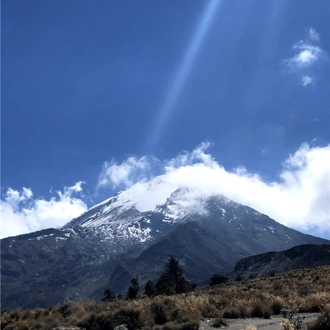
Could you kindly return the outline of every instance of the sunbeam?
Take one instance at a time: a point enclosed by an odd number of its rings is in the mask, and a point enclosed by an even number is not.
[[[151,153],[157,145],[162,135],[162,133],[172,113],[187,79],[192,69],[193,64],[195,60],[215,16],[218,7],[222,4],[223,0],[210,0],[207,4],[195,31],[194,32],[188,47],[181,61],[180,62],[178,70],[164,100],[160,105],[157,112],[157,116],[151,128],[151,132],[147,137],[145,152]]]

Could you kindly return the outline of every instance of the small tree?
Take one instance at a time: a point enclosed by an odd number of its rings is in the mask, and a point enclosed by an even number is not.
[[[160,277],[156,284],[157,294],[166,294],[168,295],[176,293],[184,293],[193,290],[194,286],[185,279],[183,275],[183,270],[179,264],[179,260],[172,256],[171,256],[165,265],[165,271]]]
[[[165,294],[165,292],[168,287],[172,287],[174,290],[174,288],[171,284],[171,282],[166,273],[163,273],[160,277],[156,284],[156,288],[157,294]]]
[[[183,277],[183,270],[180,266],[179,264],[179,260],[177,259],[172,255],[169,259],[165,266],[165,273],[173,286],[176,287],[180,281]]]
[[[145,286],[145,294],[149,297],[155,296],[157,293],[156,287],[152,280],[149,279]]]
[[[115,301],[116,299],[116,295],[109,289],[105,289],[104,294],[104,298],[103,296],[102,301],[106,302],[107,301]]]
[[[220,274],[214,274],[211,278],[209,285],[211,286],[220,284],[228,282],[229,278],[225,276]]]
[[[128,290],[127,294],[127,298],[130,299],[135,299],[137,296],[139,289],[139,282],[137,276],[136,278],[132,278],[131,283],[131,285]]]
[[[194,289],[193,285],[188,282],[183,276],[180,281],[178,283],[175,289],[176,291],[176,293],[184,293],[192,291]]]

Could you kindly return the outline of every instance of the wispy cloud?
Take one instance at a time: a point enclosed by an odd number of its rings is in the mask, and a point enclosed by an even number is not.
[[[7,237],[35,231],[42,229],[52,227],[54,228],[61,227],[71,219],[81,214],[87,210],[87,206],[82,199],[82,186],[83,182],[77,182],[74,186],[66,187],[61,191],[57,191],[56,196],[47,200],[39,198],[35,199],[32,190],[25,187],[20,191],[9,188],[6,192],[0,205],[1,223],[0,231],[1,237]]]
[[[110,162],[105,162],[104,164],[98,180],[97,189],[103,187],[111,187],[114,189],[120,187],[127,187],[131,185],[135,182],[141,180],[146,177],[149,170],[152,164],[156,159],[144,156],[140,158],[130,157],[119,164],[113,160]]]
[[[314,28],[309,28],[308,31],[309,36],[310,40],[315,41],[319,41],[320,39],[320,37],[319,32],[318,34]]]
[[[326,57],[326,52],[319,46],[320,37],[319,33],[313,28],[307,28],[306,31],[306,37],[302,40],[293,44],[292,49],[295,54],[291,57],[283,61],[285,72],[302,75],[302,85],[305,87],[311,84],[315,79],[311,77],[315,74],[315,65],[319,62]]]
[[[302,85],[305,86],[306,86],[313,83],[314,80],[315,79],[307,75],[305,75],[301,77],[302,79]]]

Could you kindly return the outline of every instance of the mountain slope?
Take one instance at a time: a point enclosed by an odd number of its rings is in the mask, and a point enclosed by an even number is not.
[[[213,198],[209,205],[213,213],[201,218],[197,215],[189,217],[189,221],[179,225],[167,236],[144,251],[136,258],[121,263],[121,270],[127,277],[127,273],[132,277],[138,275],[142,286],[150,279],[157,280],[161,273],[168,257],[172,254],[179,258],[188,279],[199,285],[207,284],[212,275],[216,273],[226,274],[234,268],[236,261],[246,256],[257,254],[261,251],[278,250],[301,244],[314,243],[324,243],[328,241],[305,235],[281,225],[266,216],[258,214],[252,209],[241,206],[237,208],[242,211],[240,220],[244,217],[244,224],[239,223],[239,217],[229,223],[221,217],[214,206],[219,206]],[[108,286],[119,293],[125,293],[129,283],[121,280],[117,269],[115,277],[111,276]],[[100,297],[100,292],[94,297]],[[264,228],[273,228],[268,231]]]
[[[330,265],[330,244],[319,245],[309,244],[307,245],[301,245],[279,252],[269,252],[244,258],[238,261],[233,271],[228,275],[233,279],[237,278],[238,276],[244,279],[251,277],[257,277],[266,276],[272,273],[277,273],[296,269],[311,268],[327,265]]]
[[[101,298],[104,288],[109,287],[117,293],[125,293],[131,277],[138,275],[142,286],[148,278],[157,279],[163,269],[163,265],[170,254],[177,256],[181,261],[187,277],[198,284],[206,283],[214,272],[228,273],[239,259],[251,255],[290,247],[302,244],[319,244],[330,243],[326,240],[300,233],[286,227],[248,207],[239,204],[220,195],[203,197],[185,188],[181,188],[171,191],[164,186],[158,187],[158,181],[152,180],[141,193],[139,185],[133,186],[89,210],[78,218],[72,220],[60,230],[51,229],[1,240],[1,254],[2,258],[1,271],[2,309],[20,307],[24,308],[45,307],[68,300],[77,300],[87,297]],[[159,193],[163,202],[150,206],[149,199]]]

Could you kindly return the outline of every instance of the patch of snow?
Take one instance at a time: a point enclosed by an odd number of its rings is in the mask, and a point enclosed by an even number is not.
[[[60,240],[67,240],[67,238],[65,237],[57,237],[55,238],[56,242]]]
[[[268,228],[272,231],[273,234],[275,230],[275,228],[273,226],[269,226]]]
[[[43,235],[36,237],[35,239],[39,240],[38,241],[45,238],[49,236],[50,235]],[[32,238],[28,240],[33,240],[34,238]]]

